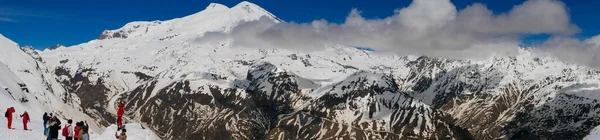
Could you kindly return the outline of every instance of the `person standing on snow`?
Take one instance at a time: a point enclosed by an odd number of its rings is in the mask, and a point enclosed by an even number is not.
[[[30,122],[30,118],[27,112],[28,111],[23,111],[25,112],[21,115],[19,116],[22,118],[23,122],[24,130],[28,130],[27,126],[27,122],[28,123]]]
[[[47,126],[46,126],[48,122],[49,118],[50,120],[50,115],[49,117],[47,112],[45,112],[43,116],[43,120],[44,134],[46,135],[47,130]]]
[[[83,122],[76,122],[76,124],[75,128],[73,132],[74,132],[74,138],[75,140],[79,140],[80,136],[81,135],[79,135],[83,124],[81,123]]]
[[[116,131],[115,133],[115,137],[119,140],[126,140],[127,139],[126,130],[127,129],[123,129],[122,128],[121,133],[120,135],[117,135]]]
[[[59,119],[55,116],[51,119],[51,122],[49,128],[49,135],[51,139],[51,140],[55,140],[57,139],[59,135],[59,131],[61,128],[61,123]]]
[[[117,113],[118,117],[117,118],[117,122],[118,130],[120,130],[122,126],[122,117],[124,113],[124,104],[122,103],[120,103],[119,108]]]
[[[86,127],[84,127],[81,132],[82,132],[82,135],[79,137],[81,137],[80,140],[91,140],[89,139],[88,128]]]
[[[47,136],[46,140],[51,140],[51,137],[50,130],[49,130],[52,125],[54,124],[54,120],[50,117],[45,127],[48,129],[45,133],[46,138]]]
[[[81,140],[84,132],[82,131],[85,129],[90,127],[88,126],[87,121],[83,122],[85,121],[82,121],[78,123],[82,124],[81,125],[80,132],[79,130],[78,134],[75,134],[80,138],[75,140]]]
[[[68,140],[73,140],[74,134],[74,129],[72,125],[73,120],[72,122],[72,120],[68,120],[67,123],[68,123],[65,127],[64,129],[63,127],[63,131],[67,131],[65,132],[63,132],[63,136],[65,136],[65,139]],[[66,133],[66,135],[64,134]]]
[[[7,108],[7,112],[5,113],[5,117],[7,117],[8,121],[8,129],[12,129],[12,113],[16,112],[15,111],[14,107],[9,107],[11,108]]]

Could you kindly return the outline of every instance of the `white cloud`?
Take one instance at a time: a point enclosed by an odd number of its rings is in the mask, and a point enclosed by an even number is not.
[[[562,2],[554,0],[528,0],[522,4],[514,7],[510,12],[498,15],[493,15],[491,11],[484,5],[480,4],[474,4],[461,11],[457,20],[464,30],[480,33],[503,34],[544,34],[542,33],[568,35],[576,33],[580,30],[576,25],[572,24],[566,7]]]
[[[0,17],[0,22],[18,22],[16,20],[9,18],[4,17]]]
[[[409,6],[395,11],[394,15],[381,19],[364,19],[358,10],[354,9],[349,14],[344,23],[340,24],[331,23],[324,20],[316,20],[310,23],[275,23],[265,18],[257,21],[245,23],[236,27],[229,33],[210,33],[199,40],[206,41],[212,41],[216,39],[231,39],[235,46],[266,47],[280,47],[311,51],[319,50],[326,44],[340,44],[352,46],[368,47],[380,52],[392,52],[402,54],[415,54],[449,58],[484,58],[493,55],[514,55],[517,51],[520,35],[527,34],[544,34],[569,35],[579,32],[578,27],[571,23],[568,11],[562,2],[555,0],[529,0],[514,7],[508,13],[495,14],[484,5],[476,3],[462,10],[458,11],[449,0],[414,0]]]
[[[582,41],[578,39],[566,37],[555,37],[548,40],[541,46],[535,49],[546,52],[564,61],[590,66],[596,68],[600,68],[600,35],[593,37]]]
[[[440,28],[444,26],[449,22],[453,21],[457,15],[457,11],[455,6],[448,0],[415,0],[407,7],[396,11],[397,19],[405,28],[419,30],[423,30]]]

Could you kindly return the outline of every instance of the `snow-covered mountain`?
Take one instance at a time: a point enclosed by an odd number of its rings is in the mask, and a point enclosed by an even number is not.
[[[46,112],[57,114],[65,119],[92,120],[89,116],[80,110],[84,110],[79,106],[77,106],[79,98],[66,92],[58,80],[54,79],[56,76],[48,70],[41,57],[38,56],[37,51],[30,47],[21,48],[14,42],[8,39],[0,34],[0,93],[2,93],[2,98],[0,98],[0,102],[2,102],[3,111],[12,106],[16,108],[19,114],[26,110],[32,116],[41,116]],[[98,124],[90,123],[91,131],[97,132],[103,130]],[[41,117],[32,117],[33,120],[41,119]]]
[[[486,60],[457,60],[434,58],[423,56],[400,56],[358,49],[341,45],[329,45],[325,50],[316,52],[303,52],[285,49],[263,49],[233,46],[231,42],[197,42],[206,32],[228,32],[241,23],[266,18],[274,22],[284,22],[253,3],[243,2],[230,8],[220,4],[211,4],[203,11],[181,18],[164,21],[132,22],[117,30],[106,30],[95,40],[69,47],[57,47],[41,51],[30,48],[19,48],[17,44],[1,36],[0,57],[1,86],[8,87],[15,100],[25,97],[31,101],[23,104],[31,108],[52,104],[49,108],[37,111],[66,108],[95,119],[100,130],[114,122],[117,102],[126,102],[127,121],[146,124],[162,139],[581,139],[600,124],[600,95],[600,71],[577,65],[563,62],[544,54],[525,48],[520,48],[517,56],[505,57],[491,57]],[[22,88],[19,83],[27,85],[28,92]]]
[[[113,30],[105,30],[98,38],[98,40],[117,38],[127,39],[128,38],[142,38],[156,40],[170,40],[174,38],[183,38],[188,39],[201,36],[207,32],[229,31],[241,22],[256,20],[263,17],[279,22],[281,21],[272,14],[260,7],[252,3],[246,2],[242,2],[231,8],[229,8],[221,4],[213,3],[206,7],[206,9],[200,12],[180,18],[164,21],[158,21],[146,22],[148,21],[131,22],[119,29]]]

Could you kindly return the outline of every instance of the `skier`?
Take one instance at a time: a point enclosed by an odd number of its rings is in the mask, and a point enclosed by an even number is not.
[[[119,140],[126,140],[127,139],[126,130],[127,129],[122,129],[121,132],[120,136],[119,134],[118,136],[116,131],[115,133],[115,137]]]
[[[11,108],[7,108],[7,110],[5,114],[5,118],[6,116],[8,120],[8,129],[12,129],[12,113],[16,112],[15,111],[14,107],[9,107]]]
[[[43,121],[44,125],[43,123],[44,130],[44,134],[46,134],[47,130],[47,126],[46,126],[48,122],[48,120],[51,118],[49,117],[47,112],[45,112],[43,117]]]
[[[73,140],[74,134],[74,130],[72,126],[72,122],[73,122],[72,120],[68,120],[67,123],[69,124],[65,125],[65,126],[62,131],[63,131],[62,134],[63,132],[63,136],[65,136],[65,139],[68,140]]]
[[[61,123],[59,119],[55,116],[51,119],[51,122],[49,128],[49,135],[52,140],[56,140],[57,139],[59,135],[59,131],[61,128]]]
[[[30,122],[30,118],[27,112],[28,111],[23,111],[25,112],[21,115],[19,116],[22,118],[23,122],[24,130],[28,130],[27,125],[28,122]]]
[[[120,130],[122,126],[122,117],[124,113],[124,104],[122,103],[120,103],[119,108],[117,113],[118,117],[117,118],[117,122],[118,130]]]

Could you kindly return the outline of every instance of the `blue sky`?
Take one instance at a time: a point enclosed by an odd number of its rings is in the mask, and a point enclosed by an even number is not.
[[[164,0],[131,1],[115,0],[55,0],[51,1],[45,0],[22,0],[16,1],[0,0],[0,33],[21,45],[30,45],[42,49],[57,44],[75,45],[94,39],[105,29],[116,29],[131,21],[167,20],[192,14],[201,11],[211,2],[220,3],[230,7],[240,2],[236,0],[213,1],[179,0],[168,1]],[[412,2],[408,0],[356,0],[334,1],[310,0],[249,0],[274,14],[285,21],[308,22],[318,19],[324,19],[328,21],[338,23],[343,22],[352,8],[362,11],[361,15],[366,18],[383,18],[394,14],[394,10],[407,6]],[[600,1],[584,0],[569,0],[564,2],[569,9],[572,21],[581,28],[581,32],[574,36],[578,38],[586,38],[600,34],[600,30],[597,26],[600,20],[600,10],[595,9]],[[524,0],[450,0],[458,9],[462,9],[471,4],[477,2],[485,4],[495,13],[507,12],[515,5],[521,4]],[[546,39],[549,35],[538,35],[525,37],[525,43],[539,43]]]

